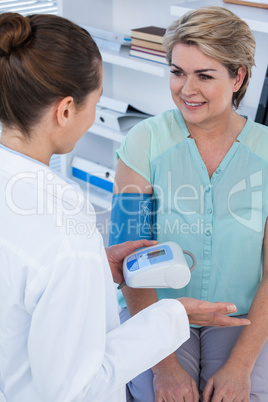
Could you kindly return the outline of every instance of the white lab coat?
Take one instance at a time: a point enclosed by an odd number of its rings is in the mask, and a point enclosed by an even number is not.
[[[4,391],[8,402],[38,402],[101,401],[118,402],[125,401],[125,385],[129,380],[158,362],[179,347],[189,336],[189,322],[183,306],[177,300],[164,300],[143,311],[120,327],[115,290],[101,237],[95,226],[95,213],[90,203],[86,201],[82,192],[51,171],[48,167],[0,148],[0,327],[0,389]]]

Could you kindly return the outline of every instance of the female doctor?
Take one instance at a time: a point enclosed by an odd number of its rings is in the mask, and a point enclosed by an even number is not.
[[[164,300],[139,313],[125,324],[119,327],[118,309],[108,258],[115,282],[122,282],[121,264],[124,257],[136,248],[153,244],[147,241],[130,242],[109,248],[106,256],[101,237],[95,226],[95,212],[76,184],[57,174],[48,167],[52,154],[70,152],[77,141],[94,122],[96,105],[102,93],[102,71],[101,56],[95,43],[86,31],[67,20],[53,15],[34,15],[27,17],[11,13],[0,15],[0,119],[2,123],[0,154],[0,368],[0,388],[8,402],[38,402],[99,401],[120,402],[125,400],[125,384],[132,378],[152,366],[179,347],[189,336],[189,322],[202,325],[236,326],[249,324],[249,320],[240,320],[224,316],[236,310],[235,306],[229,303],[213,304],[192,299]],[[78,229],[82,226],[88,228],[87,233]]]

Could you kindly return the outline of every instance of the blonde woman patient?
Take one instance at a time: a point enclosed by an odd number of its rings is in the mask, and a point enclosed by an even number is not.
[[[247,24],[227,9],[210,6],[187,13],[168,27],[163,42],[170,67],[170,92],[175,105],[173,109],[139,123],[128,134],[117,154],[119,159],[116,176],[116,192],[136,193],[138,187],[141,193],[154,195],[157,207],[157,240],[161,242],[173,240],[196,256],[197,265],[186,288],[180,290],[166,289],[135,290],[124,287],[119,298],[122,322],[159,299],[187,296],[210,301],[232,300],[237,306],[236,316],[250,318],[251,326],[244,328],[217,328],[192,326],[190,339],[178,350],[131,381],[128,385],[131,400],[137,402],[199,402],[264,402],[268,401],[268,228],[268,128],[252,121],[250,117],[241,115],[237,110],[245,94],[254,64],[255,40]]]

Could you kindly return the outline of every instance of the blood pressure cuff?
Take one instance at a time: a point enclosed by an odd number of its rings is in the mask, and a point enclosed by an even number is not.
[[[155,203],[156,205],[155,198],[149,194],[131,193],[121,193],[113,195],[112,204],[109,240],[109,245],[115,245],[130,240],[137,240],[144,239],[153,240],[156,238],[155,231]]]

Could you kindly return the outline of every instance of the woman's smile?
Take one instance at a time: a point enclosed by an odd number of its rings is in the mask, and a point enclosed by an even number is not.
[[[186,108],[190,110],[197,110],[201,107],[207,103],[205,102],[190,101],[186,101],[186,100],[182,98],[182,100]]]

